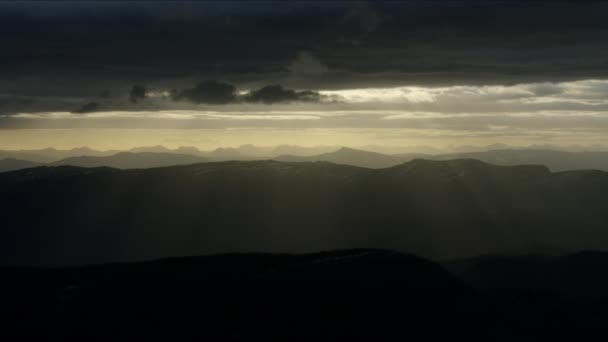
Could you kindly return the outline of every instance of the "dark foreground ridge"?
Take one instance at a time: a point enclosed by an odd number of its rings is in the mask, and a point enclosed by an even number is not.
[[[338,341],[425,338],[465,338],[478,341],[517,340],[541,340],[559,337],[580,337],[598,332],[606,312],[577,306],[556,292],[543,293],[544,288],[535,289],[536,293],[523,294],[522,289],[505,289],[501,292],[470,286],[435,263],[409,255],[382,250],[358,249],[299,255],[275,254],[237,254],[176,258],[147,262],[57,269],[13,268],[0,269],[2,310],[5,316],[3,333],[17,333],[23,338],[41,338],[45,340],[81,341],[165,340],[176,341],[210,339],[216,341]]]

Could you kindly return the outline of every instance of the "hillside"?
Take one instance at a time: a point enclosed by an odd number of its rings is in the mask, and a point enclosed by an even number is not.
[[[553,256],[538,254],[512,255],[502,254],[480,256],[469,259],[453,261],[446,263],[446,267],[471,285],[481,289],[492,290],[498,290],[506,288],[524,290],[548,291],[571,297],[600,299],[608,302],[608,295],[605,290],[608,286],[608,275],[603,271],[608,264],[608,253],[604,252],[582,251],[576,253]]]
[[[608,174],[598,171],[580,171],[552,173],[544,166],[500,167],[473,160],[435,161],[415,160],[395,167],[377,170],[325,163],[287,163],[274,161],[222,162],[137,170],[120,170],[105,168],[43,167],[0,174],[0,205],[4,209],[3,228],[0,232],[0,260],[2,264],[72,264],[149,259],[159,257],[241,251],[297,252],[360,247],[389,248],[434,258],[457,258],[510,250],[522,250],[539,245],[565,250],[608,249],[608,213],[604,199],[608,184]]]
[[[0,293],[3,334],[38,340],[84,341],[93,340],[131,341],[145,339],[186,341],[195,340],[231,341],[269,340],[274,341],[349,341],[429,338],[443,340],[463,335],[470,341],[591,339],[605,337],[606,278],[602,272],[608,264],[605,254],[591,252],[558,258],[503,258],[482,262],[477,258],[457,262],[475,266],[467,271],[450,273],[436,263],[410,255],[375,249],[356,249],[297,255],[287,254],[228,254],[175,258],[144,262],[55,269],[18,268],[0,268]]]
[[[285,155],[277,157],[274,160],[295,162],[312,161],[326,161],[334,163],[371,168],[382,168],[391,167],[418,158],[434,160],[475,159],[492,164],[509,166],[516,165],[544,165],[553,171],[560,171],[594,169],[608,171],[608,152],[570,152],[551,150],[527,149],[500,149],[477,152],[473,152],[429,155],[425,154],[417,154],[411,153],[390,155],[347,148],[343,148],[334,152],[305,157]]]
[[[447,331],[467,333],[470,337],[483,337],[492,326],[470,329],[465,321],[479,317],[476,311],[482,309],[471,290],[466,288],[463,283],[436,264],[413,256],[378,250],[346,250],[303,255],[235,254],[169,259],[139,263],[52,270],[24,269],[0,269],[0,275],[4,280],[0,285],[1,313],[6,314],[4,333],[13,332],[23,337],[69,341],[98,340],[128,341],[141,339],[239,341],[264,340],[313,341],[339,341],[410,336],[421,334],[434,337],[444,336]],[[431,330],[435,324],[440,324],[448,330]]]

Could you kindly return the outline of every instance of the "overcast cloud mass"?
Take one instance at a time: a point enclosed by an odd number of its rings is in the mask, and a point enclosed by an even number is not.
[[[522,145],[549,142],[556,145],[608,145],[608,71],[608,4],[599,1],[510,1],[494,2],[476,1],[344,2],[125,2],[0,2],[0,135],[0,148],[39,147],[45,143],[32,137],[48,136],[47,146],[93,145],[116,148],[132,146],[137,135],[142,143],[154,142],[154,136],[175,136],[167,145],[185,142],[207,147],[250,143],[266,145],[276,143],[359,145],[430,145],[510,143]],[[73,141],[54,140],[52,130],[70,131]],[[179,140],[180,131],[190,130],[191,138]]]

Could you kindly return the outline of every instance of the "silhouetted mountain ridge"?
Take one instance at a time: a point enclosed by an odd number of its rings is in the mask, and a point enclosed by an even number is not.
[[[344,147],[334,151],[317,154],[310,153],[319,150],[327,150],[327,147],[310,148],[293,146],[261,147],[246,145],[235,148],[220,148],[210,151],[202,151],[195,147],[183,147],[172,149],[160,146],[155,146],[134,148],[126,152],[112,151],[97,151],[86,147],[69,150],[60,150],[50,149],[31,151],[0,151],[0,157],[26,160],[38,163],[51,163],[51,165],[67,164],[81,166],[106,166],[122,168],[134,168],[179,165],[207,161],[248,160],[260,160],[271,159],[287,162],[304,162],[325,161],[339,164],[378,169],[392,167],[414,159],[441,160],[474,159],[497,165],[509,166],[520,165],[546,165],[551,171],[560,171],[589,169],[608,170],[608,152],[569,152],[553,150],[525,149],[498,149],[479,152],[465,152],[446,154],[432,154],[410,153],[390,155]],[[283,154],[292,151],[300,154]],[[496,148],[501,146],[487,146]]]
[[[339,150],[314,156],[305,156],[283,155],[274,158],[275,160],[293,162],[303,162],[326,161],[338,164],[343,164],[371,168],[383,168],[393,166],[405,161],[399,158],[379,153],[359,150],[346,147],[339,148]]]
[[[66,264],[138,260],[162,257],[236,251],[299,252],[361,247],[388,248],[434,258],[457,258],[510,250],[522,250],[539,245],[565,250],[608,249],[608,236],[604,228],[608,223],[608,214],[604,199],[608,184],[608,174],[600,171],[579,171],[552,173],[542,166],[496,166],[473,160],[437,161],[414,160],[391,168],[370,169],[324,162],[292,163],[273,161],[214,162],[161,168],[122,170],[106,168],[43,167],[0,174],[0,204],[4,209],[5,228],[0,231],[0,260],[2,264]]]
[[[448,159],[452,159],[469,158],[481,160],[491,164],[502,165],[535,164],[542,164],[554,171],[559,171],[589,169],[608,170],[608,152],[571,152],[551,150],[525,149],[503,149],[478,152],[459,153],[440,155],[434,158],[443,160]]]
[[[184,154],[153,152],[121,152],[114,155],[108,156],[88,156],[72,157],[60,160],[49,164],[50,166],[61,165],[67,165],[83,167],[110,167],[122,169],[149,168],[201,163],[207,161],[207,159],[196,156]]]
[[[115,264],[76,268],[46,270],[28,269],[0,269],[4,281],[0,285],[1,311],[9,315],[7,327],[23,336],[69,340],[109,339],[121,341],[144,338],[182,340],[202,339],[241,341],[256,339],[305,341],[310,340],[349,340],[360,338],[399,336],[423,333],[433,336],[444,335],[441,331],[433,332],[427,329],[438,321],[457,332],[466,326],[457,324],[473,316],[479,308],[473,291],[437,264],[409,255],[379,250],[359,249],[300,255],[248,254],[234,254],[179,258],[128,264]],[[397,316],[391,308],[400,308]],[[408,328],[402,329],[405,318]]]

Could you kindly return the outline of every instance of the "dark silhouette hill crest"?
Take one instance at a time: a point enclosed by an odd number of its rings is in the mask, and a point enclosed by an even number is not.
[[[437,263],[408,254],[378,249],[346,249],[302,254],[275,253],[235,253],[169,258],[148,261],[63,268],[0,267],[0,288],[1,312],[5,314],[3,332],[34,339],[73,341],[94,340],[130,341],[139,339],[239,341],[263,340],[278,341],[354,341],[420,337],[444,340],[463,335],[470,341],[494,340],[498,332],[509,340],[559,340],[605,336],[604,323],[607,315],[604,307],[608,278],[603,271],[608,263],[608,253],[586,252],[560,257],[526,256],[489,256],[458,261],[461,267],[447,265],[450,272]]]
[[[480,328],[466,329],[482,307],[474,290],[436,263],[410,255],[381,250],[366,250],[356,249],[303,254],[244,253],[175,258],[133,263],[112,264],[60,269],[0,268],[2,313],[7,313],[5,332],[16,330],[22,336],[68,341],[97,340],[129,341],[137,339],[239,341],[265,340],[274,341],[357,341],[411,336],[421,334],[437,338],[462,330],[481,337]],[[446,330],[430,329],[439,322]]]

